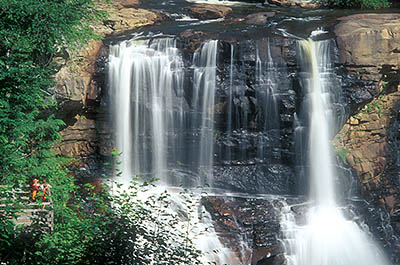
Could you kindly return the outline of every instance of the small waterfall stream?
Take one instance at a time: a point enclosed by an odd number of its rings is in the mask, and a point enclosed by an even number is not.
[[[336,201],[335,173],[333,169],[333,164],[330,144],[332,117],[329,86],[329,74],[332,70],[328,50],[329,41],[323,41],[315,42],[309,39],[299,42],[301,65],[304,71],[302,81],[307,90],[305,102],[308,107],[309,131],[309,173],[311,180],[310,197],[312,205],[307,214],[306,223],[302,225],[298,225],[287,208],[283,215],[282,223],[286,238],[285,242],[288,265],[382,265],[389,264],[382,253],[369,237],[368,233],[352,220],[347,220]]]

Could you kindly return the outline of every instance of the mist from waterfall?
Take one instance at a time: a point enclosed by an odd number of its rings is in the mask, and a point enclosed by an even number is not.
[[[332,151],[330,143],[333,113],[331,106],[330,77],[334,70],[330,58],[329,47],[331,41],[321,41],[315,42],[310,39],[299,41],[300,64],[302,69],[301,78],[303,89],[306,89],[304,103],[308,118],[309,132],[309,173],[311,186],[310,191],[310,204],[312,205],[307,214],[305,224],[297,224],[291,210],[291,206],[286,206],[283,214],[282,227],[285,235],[284,244],[286,248],[286,257],[289,265],[382,265],[389,264],[379,248],[373,242],[368,233],[352,220],[347,220],[336,201],[335,173],[333,165]]]

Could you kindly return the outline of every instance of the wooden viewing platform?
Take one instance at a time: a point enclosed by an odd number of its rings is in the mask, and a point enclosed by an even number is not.
[[[24,226],[39,225],[42,229],[47,231],[52,232],[54,228],[54,217],[53,204],[51,198],[49,198],[50,190],[47,194],[48,198],[45,202],[42,202],[38,199],[42,196],[37,196],[38,198],[37,202],[32,201],[31,196],[32,194],[31,189],[28,185],[24,189],[20,188],[14,189],[13,187],[11,190],[5,185],[0,185],[0,189],[7,192],[1,192],[0,197],[0,213],[6,209],[6,207],[17,207],[16,213],[17,217],[13,220],[16,227]]]

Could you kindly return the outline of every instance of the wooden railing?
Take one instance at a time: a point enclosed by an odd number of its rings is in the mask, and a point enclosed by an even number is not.
[[[39,225],[42,229],[47,231],[52,232],[54,228],[54,216],[53,205],[49,188],[46,194],[47,200],[43,202],[39,200],[42,196],[37,196],[38,199],[36,201],[32,201],[31,196],[32,194],[30,186],[24,186],[20,188],[10,188],[4,185],[0,185],[0,189],[8,191],[0,195],[0,212],[5,211],[6,207],[17,207],[16,214],[17,218],[13,219],[15,226],[24,226]]]

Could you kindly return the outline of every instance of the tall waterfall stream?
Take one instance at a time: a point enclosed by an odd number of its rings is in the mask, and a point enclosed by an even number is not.
[[[193,55],[191,67],[185,67],[183,57],[173,37],[128,39],[111,46],[108,66],[110,91],[112,100],[116,147],[122,154],[120,169],[122,173],[121,182],[127,182],[135,175],[154,176],[160,179],[160,187],[153,191],[181,185],[192,188],[200,187],[214,187],[213,170],[215,151],[215,109],[216,93],[220,81],[217,76],[218,52],[218,40],[205,41]],[[310,206],[305,224],[298,224],[290,210],[291,204],[283,207],[281,225],[283,244],[288,265],[384,265],[389,264],[379,249],[372,241],[367,231],[351,220],[345,218],[335,196],[335,174],[330,146],[332,115],[331,105],[330,76],[333,70],[327,50],[330,41],[303,40],[298,42],[301,83],[306,90],[303,105],[304,114],[309,124],[307,156],[309,162],[306,166],[310,180]],[[254,137],[258,149],[253,158],[261,163],[272,163],[281,157],[279,140],[280,135],[279,112],[277,102],[281,96],[280,87],[287,83],[278,76],[282,70],[271,52],[270,38],[259,42],[254,55],[256,59],[255,72],[256,102],[248,102],[246,96],[237,88],[245,84],[239,75],[241,65],[235,65],[237,48],[232,44],[230,48],[230,65],[227,80],[226,144],[219,159],[229,161],[248,156],[246,142],[239,144],[234,154],[232,140],[233,135],[249,129],[248,113],[251,103],[258,108],[257,126],[261,132]],[[220,264],[250,264],[250,258],[235,254],[220,242],[212,224],[211,215],[198,216],[199,221],[209,233],[198,241],[197,246],[210,254],[216,249],[221,250],[209,256],[204,260]],[[174,203],[180,204],[179,194],[173,194]],[[240,247],[242,253],[248,247],[243,240]],[[188,74],[191,82],[185,81]]]
[[[309,173],[311,180],[310,197],[312,205],[307,214],[306,224],[298,226],[290,213],[284,211],[282,223],[286,238],[285,242],[288,265],[364,265],[389,264],[386,259],[367,233],[352,220],[347,220],[336,201],[335,190],[335,173],[333,167],[332,151],[329,142],[331,135],[332,111],[330,111],[330,102],[331,94],[329,90],[329,73],[333,70],[326,51],[330,41],[323,41],[315,42],[310,39],[299,41],[302,68],[305,73],[302,80],[306,88],[306,100],[310,126],[309,139]]]

